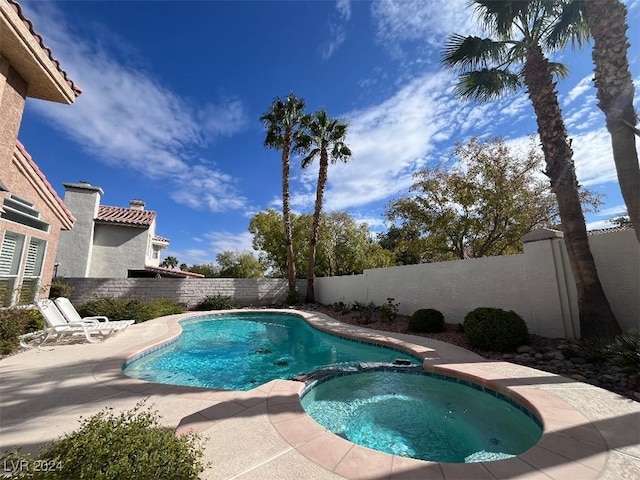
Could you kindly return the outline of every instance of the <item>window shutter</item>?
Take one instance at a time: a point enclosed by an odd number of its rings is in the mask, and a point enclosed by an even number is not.
[[[17,234],[10,232],[5,232],[4,238],[0,252],[0,275],[14,275],[18,272],[12,272],[12,266],[14,263],[14,255],[16,251],[17,242],[18,238]]]

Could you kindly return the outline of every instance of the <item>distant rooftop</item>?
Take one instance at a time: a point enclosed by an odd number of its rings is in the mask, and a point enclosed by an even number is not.
[[[97,222],[117,224],[144,227],[149,227],[155,219],[156,215],[154,211],[135,209],[131,208],[108,206],[99,206],[98,213],[96,220]]]

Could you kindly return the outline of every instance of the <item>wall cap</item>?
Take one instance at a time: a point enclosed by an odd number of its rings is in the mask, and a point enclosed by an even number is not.
[[[563,232],[555,230],[544,228],[533,230],[521,237],[522,241],[525,243],[546,240],[556,238],[563,238],[564,236]]]

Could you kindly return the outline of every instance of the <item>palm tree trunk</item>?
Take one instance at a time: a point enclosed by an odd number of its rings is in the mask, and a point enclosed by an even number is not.
[[[328,175],[328,155],[325,147],[320,152],[320,162],[317,187],[315,206],[312,228],[312,233],[310,243],[309,260],[307,272],[307,276],[306,303],[314,303],[315,299],[314,286],[315,264],[317,241],[322,207],[324,190]]]
[[[296,274],[293,247],[290,206],[289,179],[289,172],[290,164],[289,159],[290,155],[291,133],[289,130],[285,132],[283,145],[282,158],[282,181],[283,217],[285,233],[285,239],[287,254],[287,268],[289,293],[292,294],[296,291]]]
[[[640,243],[640,172],[635,135],[633,129],[638,120],[633,104],[634,87],[628,61],[627,52],[629,45],[626,31],[628,27],[626,22],[627,10],[622,2],[615,0],[592,0],[585,2],[587,19],[594,42],[592,56],[595,67],[595,84],[597,91],[598,105],[605,115],[607,128],[611,136],[614,160],[621,192],[637,238]]]
[[[552,191],[556,196],[569,260],[576,283],[581,336],[599,346],[611,343],[621,331],[600,283],[593,257],[590,250],[584,217],[578,193],[578,185],[572,158],[573,152],[570,146],[558,101],[548,60],[544,56],[538,44],[528,45],[524,70],[524,80],[537,117],[538,131],[541,141],[547,168],[545,174],[549,177]]]

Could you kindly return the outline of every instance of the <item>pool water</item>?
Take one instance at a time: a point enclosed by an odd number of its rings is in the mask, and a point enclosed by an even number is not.
[[[445,380],[428,374],[418,374],[375,371],[338,376],[317,385],[304,395],[302,404],[307,413],[328,430],[354,443],[387,453],[419,459],[440,462],[471,463],[509,458],[524,452],[534,445],[542,435],[542,427],[514,403],[463,384]]]
[[[247,390],[275,379],[289,379],[297,375],[314,371],[324,367],[354,365],[361,362],[393,362],[397,359],[405,359],[416,365],[422,364],[417,358],[403,352],[379,346],[344,339],[320,331],[312,327],[300,316],[274,313],[242,313],[212,315],[182,324],[182,333],[177,341],[155,352],[137,359],[126,365],[123,371],[128,376],[155,383],[233,390]]]

